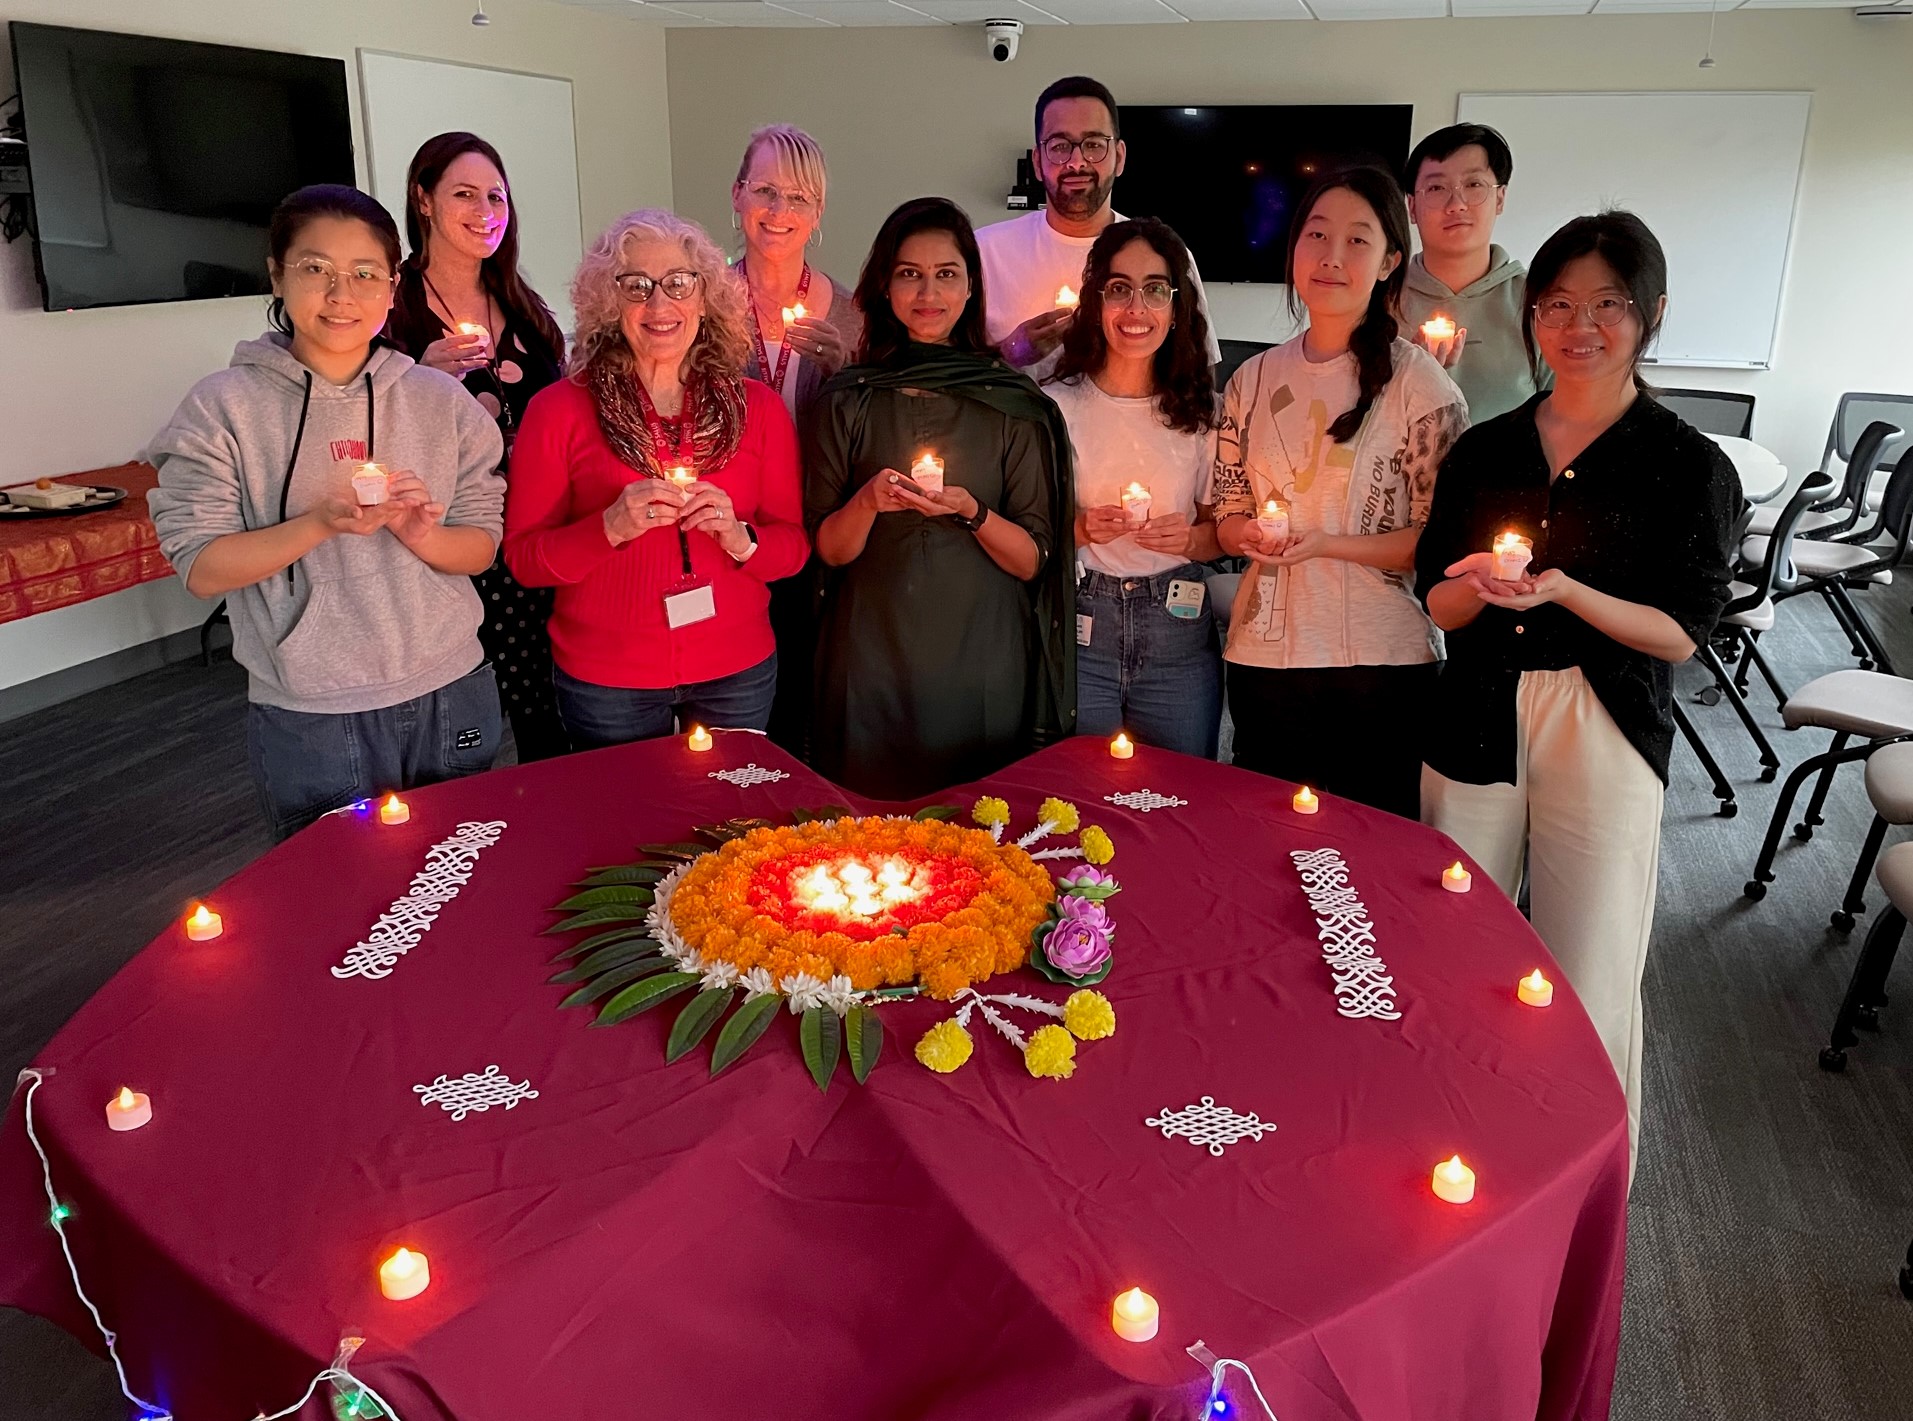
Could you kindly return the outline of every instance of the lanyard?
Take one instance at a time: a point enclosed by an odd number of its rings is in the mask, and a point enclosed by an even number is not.
[[[749,287],[746,279],[746,289],[751,308],[750,331],[754,356],[762,378],[768,382],[774,391],[781,395],[791,350],[787,329],[774,372],[771,368],[756,312],[754,296],[749,296]],[[806,261],[802,270],[796,293],[798,304],[802,303],[810,287],[811,271]],[[738,267],[741,276],[745,274],[744,263],[740,260]]]
[[[675,449],[675,465],[695,471],[696,390],[694,382],[687,381],[684,388],[679,421],[679,436]],[[640,409],[651,438],[654,459],[658,465],[651,477],[665,479],[664,465],[666,445],[663,421],[643,384],[634,378]],[[680,525],[677,532],[683,576],[688,580],[694,575],[687,536]]]

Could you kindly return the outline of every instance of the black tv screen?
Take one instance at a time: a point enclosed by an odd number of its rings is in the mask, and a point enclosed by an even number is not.
[[[1114,186],[1114,207],[1126,216],[1154,216],[1170,224],[1190,247],[1205,281],[1283,283],[1289,230],[1295,207],[1311,183],[1326,170],[1357,163],[1377,164],[1397,175],[1409,152],[1413,105],[1143,106],[1122,105],[1121,126],[1127,152],[1125,170]]]
[[[312,182],[355,182],[345,67],[341,60],[16,22],[10,33],[27,144],[39,272],[46,310],[262,294],[269,290],[267,228],[272,209],[287,193]]]

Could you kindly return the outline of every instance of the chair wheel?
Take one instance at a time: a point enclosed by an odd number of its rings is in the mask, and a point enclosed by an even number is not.
[[[1795,825],[1792,830],[1792,835],[1795,840],[1802,842],[1810,841],[1813,835],[1813,828],[1803,822]]]
[[[1880,1028],[1878,1010],[1876,1006],[1869,1004],[1857,1008],[1855,1014],[1855,1023],[1859,1028],[1876,1033]]]
[[[1767,893],[1767,885],[1763,882],[1756,880],[1750,880],[1744,886],[1743,891],[1745,896],[1749,899],[1757,902],[1763,900]]]
[[[1847,1056],[1845,1051],[1830,1046],[1821,1050],[1818,1059],[1822,1069],[1832,1073],[1840,1073],[1844,1071],[1847,1063]]]
[[[1718,686],[1710,686],[1697,693],[1696,699],[1700,704],[1711,707],[1719,704],[1722,698],[1722,693]]]
[[[1875,670],[1875,666],[1872,660],[1863,658],[1859,663],[1859,669],[1867,671]]]
[[[1737,800],[1722,800],[1717,811],[1717,817],[1727,818],[1731,819],[1737,816],[1738,808]]]
[[[1831,917],[1831,925],[1836,929],[1842,932],[1850,932],[1855,924],[1855,919],[1852,914],[1842,909],[1833,913]]]
[[[1776,779],[1778,766],[1763,766],[1757,778],[1762,782],[1771,783]]]

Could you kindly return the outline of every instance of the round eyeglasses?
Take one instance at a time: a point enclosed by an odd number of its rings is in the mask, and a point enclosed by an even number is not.
[[[1168,282],[1161,280],[1146,280],[1139,287],[1127,279],[1118,277],[1107,280],[1100,290],[1105,304],[1117,307],[1131,307],[1139,297],[1143,306],[1152,310],[1166,310],[1173,301],[1177,288]]]
[[[698,288],[702,277],[697,271],[688,269],[675,269],[658,278],[654,278],[642,273],[628,272],[617,274],[614,279],[622,299],[628,303],[641,305],[649,302],[655,290],[661,289],[670,300],[682,302],[690,298]]]
[[[1536,302],[1533,307],[1537,324],[1553,329],[1562,329],[1571,326],[1579,313],[1584,312],[1596,327],[1610,328],[1622,323],[1634,303],[1630,298],[1608,294],[1585,302],[1575,302],[1562,297],[1548,297]]]

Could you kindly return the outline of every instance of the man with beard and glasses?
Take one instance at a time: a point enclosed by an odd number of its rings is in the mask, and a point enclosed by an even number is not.
[[[1076,307],[1056,303],[1062,286],[1079,292],[1086,258],[1098,234],[1121,217],[1111,208],[1112,183],[1123,172],[1125,157],[1116,102],[1106,85],[1086,76],[1070,76],[1051,83],[1036,100],[1034,161],[1046,191],[1046,208],[977,230],[987,303],[987,334],[1009,362],[1042,378],[1051,367]],[[1213,320],[1209,320],[1208,353],[1212,364],[1221,360]],[[1206,320],[1209,312],[1198,275],[1195,290]]]

